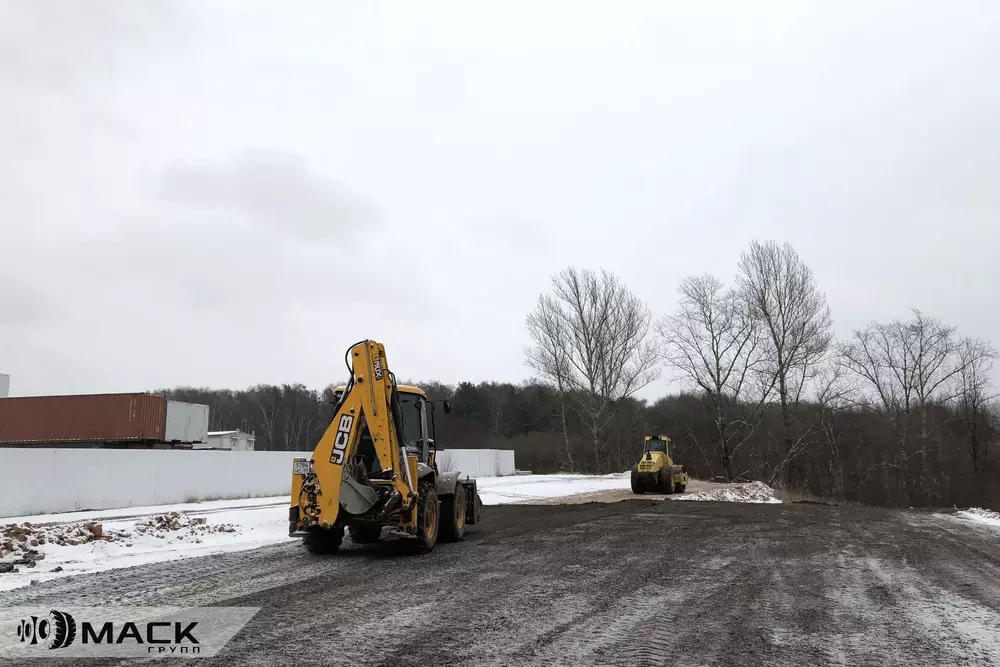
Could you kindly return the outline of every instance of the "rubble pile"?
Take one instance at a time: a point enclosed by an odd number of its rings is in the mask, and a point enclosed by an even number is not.
[[[183,533],[175,537],[179,540],[183,540],[185,536],[196,537],[203,534],[212,533],[238,533],[238,526],[226,523],[209,525],[205,517],[192,518],[187,515],[176,512],[172,512],[164,514],[156,515],[135,524],[135,533],[142,535],[152,535],[163,540],[167,533]],[[195,539],[196,543],[201,539]]]
[[[99,540],[112,541],[129,537],[128,531],[117,531],[105,532],[101,523],[93,522],[44,526],[36,526],[29,522],[19,524],[11,523],[0,527],[0,558],[26,552],[46,544],[56,544],[62,546],[74,546]]]
[[[90,521],[70,524],[33,525],[31,522],[0,524],[0,574],[19,571],[19,567],[34,568],[37,562],[45,558],[44,548],[48,545],[54,545],[71,547],[99,542],[112,542],[121,543],[126,547],[132,547],[135,540],[145,537],[164,539],[172,538],[181,541],[189,540],[194,543],[202,543],[199,536],[217,533],[239,533],[239,526],[229,523],[209,524],[206,518],[193,518],[177,511],[152,516],[137,522],[127,530],[120,529],[108,530],[102,523]]]
[[[44,560],[45,555],[41,548],[45,545],[52,544],[63,546],[74,546],[100,540],[111,541],[128,537],[128,533],[121,531],[105,533],[102,524],[94,522],[87,522],[76,524],[44,526],[36,526],[29,522],[19,524],[13,523],[0,526],[0,573],[19,571],[18,565],[33,569],[39,561]]]

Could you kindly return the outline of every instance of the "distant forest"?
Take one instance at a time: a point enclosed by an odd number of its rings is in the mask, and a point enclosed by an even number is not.
[[[991,386],[991,370],[998,353],[987,342],[966,335],[914,308],[908,319],[874,322],[839,341],[832,336],[832,314],[810,269],[790,245],[755,241],[742,253],[730,284],[708,274],[688,277],[678,285],[678,310],[658,317],[612,273],[568,268],[556,275],[524,322],[532,344],[523,351],[535,378],[522,384],[416,382],[434,399],[450,399],[453,413],[436,410],[437,438],[441,448],[513,448],[518,467],[540,473],[566,471],[601,474],[626,470],[637,461],[645,433],[671,436],[673,457],[699,479],[755,480],[820,498],[886,506],[978,506],[1000,508],[1000,407]],[[240,429],[256,433],[258,450],[311,450],[332,418],[333,385],[318,391],[301,385],[260,385],[241,390],[182,387],[157,391],[173,399],[210,405],[210,430]],[[636,393],[659,377],[665,368],[681,378],[680,392],[650,403],[636,398]]]

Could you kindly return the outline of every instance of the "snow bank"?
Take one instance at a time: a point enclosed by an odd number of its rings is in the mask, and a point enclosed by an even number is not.
[[[630,472],[626,472],[600,476],[575,474],[530,475],[507,477],[483,477],[477,479],[477,486],[484,505],[494,505],[515,503],[610,490],[630,489]]]
[[[959,511],[956,514],[958,517],[977,522],[1000,527],[1000,513],[991,510],[975,507]]]
[[[699,492],[669,496],[667,497],[672,500],[705,501],[716,501],[750,503],[782,503],[774,495],[774,490],[762,482],[755,481],[750,483],[730,486]]]

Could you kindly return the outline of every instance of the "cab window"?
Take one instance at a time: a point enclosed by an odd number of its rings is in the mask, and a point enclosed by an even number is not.
[[[401,436],[403,446],[413,453],[417,453],[417,442],[421,437],[421,415],[422,407],[419,395],[397,392],[401,409],[402,428],[403,432]]]
[[[648,452],[649,451],[654,452],[660,452],[667,453],[667,446],[666,441],[658,439],[651,439],[646,442]]]

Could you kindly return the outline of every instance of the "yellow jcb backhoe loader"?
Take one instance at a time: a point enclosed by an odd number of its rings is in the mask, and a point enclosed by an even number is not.
[[[431,551],[437,542],[462,540],[466,526],[481,522],[482,504],[475,479],[461,479],[460,471],[439,472],[436,461],[434,405],[420,388],[398,384],[388,365],[384,345],[366,339],[352,346],[347,353],[347,365],[351,375],[347,385],[336,389],[338,399],[330,425],[316,446],[311,459],[293,459],[291,505],[289,509],[289,536],[301,536],[307,548],[315,554],[339,550],[346,529],[354,543],[378,542],[385,527],[398,534],[414,537],[419,550]],[[445,412],[450,412],[450,406],[444,401]]]

